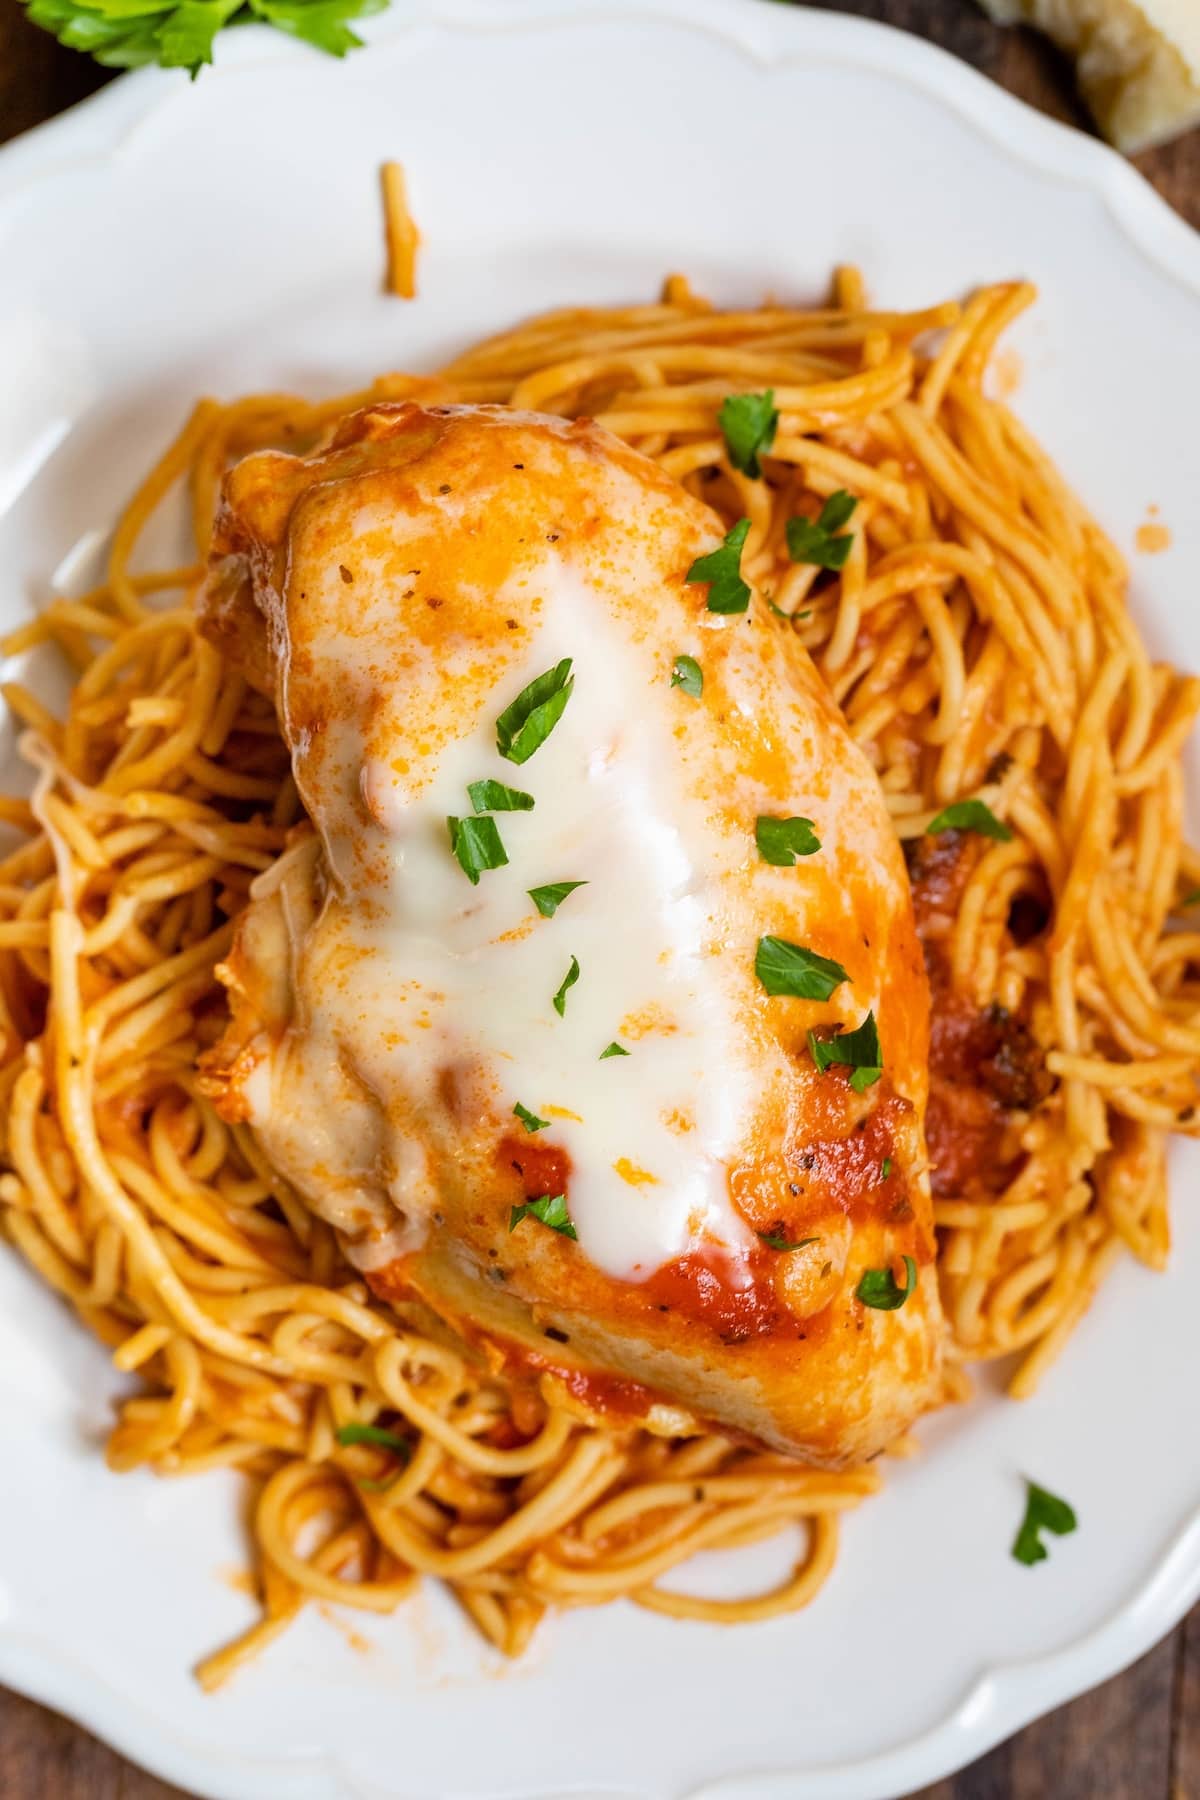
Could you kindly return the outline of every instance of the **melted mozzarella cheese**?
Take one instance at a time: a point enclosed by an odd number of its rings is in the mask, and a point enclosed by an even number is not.
[[[380,1101],[391,1130],[385,1156],[394,1203],[410,1215],[437,1204],[422,1178],[420,1119],[439,1108],[446,1071],[456,1071],[519,1140],[526,1134],[512,1110],[519,1103],[550,1123],[535,1141],[560,1146],[570,1158],[569,1209],[584,1253],[608,1274],[637,1281],[707,1238],[737,1251],[753,1239],[729,1202],[727,1172],[748,1109],[752,1076],[723,964],[746,947],[722,944],[713,883],[728,854],[701,806],[683,787],[669,729],[682,699],[664,681],[660,704],[629,711],[627,697],[646,688],[633,653],[575,571],[549,550],[539,574],[540,621],[520,666],[509,669],[464,736],[450,739],[411,781],[380,754],[368,755],[354,724],[342,723],[335,753],[344,786],[358,788],[373,822],[365,835],[333,834],[326,850],[338,883],[304,952],[310,973],[320,968],[321,1013],[310,1022]],[[494,814],[509,860],[472,885],[451,850],[447,818],[473,814],[466,786],[487,776],[533,794],[534,809]],[[530,681],[565,658],[573,658],[574,690],[550,737],[520,766],[497,753],[496,717]],[[563,880],[583,882],[548,919],[539,914],[527,890]],[[559,1015],[552,1002],[575,958],[580,971]],[[388,1105],[398,1092],[406,1096],[403,1120]],[[256,1088],[247,1088],[252,1115],[264,1102]],[[614,1040],[630,1054],[601,1057]]]

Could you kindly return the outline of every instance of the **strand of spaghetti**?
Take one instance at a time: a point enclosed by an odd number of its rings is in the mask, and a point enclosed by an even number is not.
[[[194,1301],[174,1273],[133,1198],[126,1193],[111,1172],[98,1139],[88,1095],[90,1071],[82,1064],[66,1069],[59,1096],[62,1123],[67,1141],[95,1194],[99,1197],[151,1276],[166,1307],[180,1327],[206,1345],[232,1357],[284,1375],[288,1369],[260,1345],[216,1325]],[[73,968],[62,985],[77,989]],[[64,999],[59,989],[59,1004]]]
[[[443,1549],[425,1534],[414,1529],[398,1511],[379,1506],[372,1495],[364,1494],[363,1500],[376,1532],[393,1555],[414,1567],[452,1580],[504,1561],[533,1542],[550,1537],[577,1509],[579,1495],[589,1481],[603,1479],[605,1486],[617,1476],[621,1458],[601,1433],[583,1436],[572,1445],[559,1469],[531,1500],[516,1510],[502,1525],[461,1549]]]
[[[382,1339],[376,1351],[374,1367],[379,1387],[392,1405],[454,1458],[477,1473],[498,1476],[520,1475],[553,1459],[564,1448],[573,1430],[573,1420],[564,1412],[552,1409],[540,1434],[517,1450],[498,1450],[465,1436],[432,1407],[425,1405],[414,1388],[404,1380],[401,1370],[407,1349],[401,1340]]]
[[[1090,1261],[1073,1297],[1068,1301],[1050,1330],[1029,1350],[1009,1384],[1008,1393],[1014,1399],[1028,1399],[1037,1389],[1049,1368],[1060,1354],[1067,1340],[1084,1316],[1105,1276],[1111,1271],[1121,1251],[1121,1241],[1114,1237],[1107,1240]]]
[[[807,1522],[808,1536],[807,1554],[789,1578],[764,1595],[726,1600],[711,1599],[652,1587],[635,1590],[628,1596],[642,1608],[678,1619],[691,1619],[719,1625],[759,1622],[785,1614],[808,1604],[823,1586],[833,1568],[838,1548],[838,1522],[835,1514],[818,1514]]]
[[[601,1566],[578,1568],[556,1560],[548,1551],[539,1549],[530,1557],[526,1573],[529,1582],[542,1597],[596,1600],[633,1592],[651,1583],[668,1570],[744,1526],[795,1515],[841,1510],[857,1504],[861,1497],[828,1481],[823,1491],[810,1491],[803,1496],[763,1497],[719,1510],[698,1509],[698,1515],[687,1528],[674,1532],[668,1542],[647,1552],[638,1545],[631,1554],[610,1556]]]
[[[768,1489],[792,1497],[802,1497],[811,1490],[822,1491],[828,1486],[828,1477],[804,1468],[790,1468],[765,1478],[762,1472],[718,1474],[701,1481],[662,1481],[629,1488],[590,1513],[581,1528],[580,1535],[584,1543],[593,1543],[642,1515],[663,1508],[751,1498],[764,1495],[764,1479],[769,1483]],[[849,1492],[871,1493],[878,1484],[870,1474],[842,1477]]]
[[[939,411],[946,388],[975,333],[978,326],[995,306],[1002,290],[988,286],[971,297],[925,373],[918,392],[918,405],[932,419]]]
[[[415,264],[420,235],[408,205],[405,173],[402,165],[395,161],[385,161],[381,168],[381,182],[383,195],[388,255],[387,289],[401,298],[412,299],[416,293]]]
[[[135,579],[130,576],[127,566],[137,539],[148,520],[188,468],[196,447],[219,410],[215,401],[202,399],[197,405],[182,431],[141,484],[121,517],[113,536],[108,565],[108,586],[114,606],[120,615],[133,622],[140,620],[144,613]]]
[[[266,1556],[301,1592],[333,1601],[340,1601],[382,1613],[390,1612],[412,1592],[417,1578],[411,1572],[394,1581],[344,1580],[324,1572],[313,1560],[301,1557],[289,1546],[285,1510],[303,1488],[315,1480],[328,1483],[328,1470],[299,1460],[280,1469],[266,1482],[255,1511],[256,1534]]]

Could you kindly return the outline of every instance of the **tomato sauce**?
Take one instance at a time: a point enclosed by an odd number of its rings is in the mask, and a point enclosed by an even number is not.
[[[1024,1021],[995,1004],[982,1009],[954,987],[947,943],[965,887],[983,849],[978,839],[955,830],[918,840],[908,851],[917,929],[923,946],[931,994],[930,1086],[925,1128],[935,1197],[961,1196],[972,1189],[998,1193],[1014,1175],[1014,1164],[1003,1153],[1011,1111],[1034,1109],[1054,1086],[1040,1049]]]
[[[507,1134],[499,1143],[496,1155],[498,1166],[511,1170],[518,1177],[525,1200],[568,1194],[571,1165],[569,1154],[560,1146],[537,1142],[529,1135],[522,1139]]]

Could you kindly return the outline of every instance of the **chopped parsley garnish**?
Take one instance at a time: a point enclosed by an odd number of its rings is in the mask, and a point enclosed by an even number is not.
[[[823,1073],[832,1063],[847,1065],[853,1070],[849,1078],[851,1087],[860,1094],[880,1079],[882,1072],[882,1056],[879,1036],[874,1014],[871,1010],[855,1030],[822,1037],[810,1030],[808,1034],[809,1049],[818,1071]]]
[[[722,614],[744,613],[749,606],[750,588],[740,574],[740,556],[750,528],[749,518],[742,518],[729,530],[720,548],[696,559],[689,569],[685,579],[688,584],[710,583],[707,610]]]
[[[1027,1567],[1047,1558],[1049,1552],[1038,1535],[1044,1530],[1060,1536],[1074,1532],[1078,1525],[1074,1509],[1066,1502],[1026,1478],[1027,1500],[1025,1514],[1012,1546],[1011,1555]]]
[[[1183,908],[1188,908],[1200,901],[1200,888],[1191,891],[1183,897],[1179,904]]]
[[[672,688],[680,688],[691,697],[699,699],[703,690],[703,673],[699,662],[689,655],[681,654],[674,659],[673,670],[670,684]]]
[[[789,555],[794,562],[811,564],[834,571],[841,571],[853,545],[853,535],[836,535],[849,521],[857,507],[858,501],[845,490],[838,490],[826,501],[816,523],[801,515],[789,519],[786,529],[786,538]]]
[[[820,851],[821,845],[814,832],[812,820],[802,817],[781,818],[761,815],[756,820],[755,837],[760,856],[772,866],[789,867],[794,865],[798,857],[805,857]]]
[[[782,1232],[776,1233],[759,1231],[757,1235],[763,1243],[773,1250],[780,1252],[789,1252],[798,1250],[821,1241],[818,1236],[812,1236],[797,1240],[789,1240]]]
[[[509,1227],[510,1234],[526,1216],[531,1217],[560,1234],[573,1240],[577,1240],[577,1232],[570,1219],[565,1195],[553,1195],[529,1200],[511,1209]]]
[[[815,1000],[828,1000],[839,985],[850,980],[848,973],[839,963],[822,957],[804,947],[773,936],[759,938],[755,961],[755,972],[766,992],[774,996],[783,995]]]
[[[528,1133],[534,1133],[548,1127],[550,1122],[541,1118],[518,1102],[513,1106],[513,1113],[521,1122]]]
[[[389,1430],[372,1424],[353,1422],[337,1428],[335,1435],[338,1445],[349,1446],[365,1444],[385,1449],[405,1461],[411,1457],[412,1447],[408,1440]]]
[[[27,12],[31,22],[52,33],[64,46],[88,52],[104,66],[130,68],[151,64],[187,68],[193,77],[212,60],[213,39],[228,26],[257,19],[338,58],[363,42],[348,22],[383,10],[387,0],[245,0],[141,0],[136,10],[111,0],[32,0]]]
[[[560,1017],[565,1016],[566,996],[569,989],[579,980],[580,972],[580,966],[576,957],[572,955],[568,971],[552,1001],[553,1006]]]
[[[539,913],[544,917],[553,917],[562,901],[578,888],[587,885],[587,881],[566,881],[545,885],[528,891]]]
[[[614,1040],[600,1053],[599,1061],[614,1057],[627,1057],[632,1053],[618,1042]]]
[[[774,440],[780,415],[774,406],[774,390],[759,394],[752,393],[727,396],[720,409],[718,419],[732,466],[753,479],[761,478],[760,456],[768,452]]]
[[[447,818],[452,851],[473,885],[477,885],[481,872],[506,865],[509,860],[494,820],[489,816],[459,818],[452,815]]]
[[[881,1181],[886,1181],[890,1176],[892,1168],[892,1159],[886,1156],[881,1163],[880,1174]]]
[[[891,1268],[869,1269],[864,1272],[855,1290],[855,1297],[867,1306],[879,1310],[895,1310],[902,1306],[914,1290],[917,1278],[916,1263],[911,1256],[905,1255],[903,1259],[905,1268],[905,1286],[901,1289],[896,1282]]]
[[[1013,831],[994,814],[987,804],[977,798],[973,798],[954,803],[939,812],[926,828],[926,835],[936,835],[952,829],[973,832],[1003,842],[1012,841]]]
[[[554,667],[535,678],[497,718],[497,750],[505,758],[519,764],[526,762],[545,741],[562,715],[573,691],[572,659],[566,657]]]
[[[511,787],[495,779],[487,778],[470,783],[467,789],[475,814],[499,811],[526,811],[534,809],[535,801],[531,794]]]

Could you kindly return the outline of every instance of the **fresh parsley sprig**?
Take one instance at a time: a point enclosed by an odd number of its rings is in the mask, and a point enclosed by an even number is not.
[[[532,1133],[548,1128],[550,1122],[541,1118],[518,1101],[513,1108],[513,1113],[521,1122],[527,1132]]]
[[[481,872],[502,867],[508,863],[508,857],[495,822],[489,815],[462,818],[452,815],[446,819],[452,852],[473,885],[478,885]]]
[[[567,897],[578,888],[588,884],[586,880],[564,881],[544,885],[527,891],[541,916],[549,918],[554,916],[558,908]]]
[[[574,688],[571,658],[566,658],[531,681],[500,714],[496,722],[498,752],[507,759],[518,764],[525,763],[547,739],[565,710]]]
[[[742,518],[730,529],[719,548],[694,560],[685,577],[686,584],[710,584],[706,609],[721,614],[737,614],[747,611],[751,591],[740,572],[740,557],[750,529],[750,519]]]
[[[798,857],[807,857],[819,851],[822,846],[813,829],[813,821],[804,817],[780,817],[761,815],[756,819],[755,833],[757,848],[762,859],[773,866],[793,867]]]
[[[834,571],[842,570],[852,547],[852,534],[837,535],[850,520],[858,504],[857,500],[844,490],[839,490],[827,499],[816,522],[802,516],[791,517],[786,526],[786,539],[789,555],[794,562],[811,564]]]
[[[1011,828],[997,817],[986,803],[977,798],[971,798],[948,805],[932,819],[926,829],[926,835],[939,835],[950,830],[973,832],[1001,842],[1010,842],[1014,836]]]
[[[26,11],[31,22],[54,35],[64,46],[84,51],[105,67],[132,68],[155,64],[186,69],[194,77],[212,58],[215,35],[226,27],[257,20],[297,38],[330,55],[340,57],[363,43],[348,22],[383,11],[389,0],[133,0],[34,0],[28,0]]]
[[[531,1217],[550,1229],[572,1240],[577,1240],[577,1232],[570,1218],[565,1194],[531,1199],[510,1209],[509,1233],[513,1232],[525,1217]]]
[[[567,973],[552,999],[552,1005],[560,1017],[565,1017],[566,1003],[566,997],[569,989],[578,982],[580,975],[580,965],[577,958],[572,955]]]
[[[851,1067],[849,1079],[852,1088],[860,1094],[879,1080],[882,1074],[882,1055],[879,1035],[873,1011],[869,1012],[855,1030],[824,1037],[810,1030],[808,1034],[809,1049],[818,1071],[822,1073],[834,1063]]]
[[[753,479],[761,478],[760,457],[769,451],[774,440],[780,415],[774,406],[774,390],[761,393],[750,393],[728,396],[719,410],[718,419],[730,461],[734,468]]]
[[[1073,1508],[1065,1501],[1026,1478],[1027,1502],[1024,1517],[1013,1543],[1011,1553],[1015,1560],[1029,1567],[1047,1558],[1048,1552],[1040,1537],[1041,1531],[1048,1531],[1056,1535],[1068,1535],[1077,1529],[1077,1517]]]
[[[534,796],[492,778],[486,778],[468,784],[467,790],[475,814],[502,811],[531,811],[535,804]]]
[[[782,1230],[775,1232],[764,1232],[760,1231],[756,1234],[768,1248],[778,1252],[793,1252],[819,1242],[819,1237],[811,1236],[798,1240],[790,1240]]]
[[[788,996],[821,1001],[828,1000],[839,985],[851,979],[846,970],[838,962],[820,956],[806,947],[772,936],[762,936],[757,943],[755,971],[760,983],[770,996]]]
[[[396,1433],[385,1428],[361,1422],[352,1422],[336,1428],[335,1436],[339,1445],[350,1446],[365,1444],[385,1449],[406,1460],[411,1456],[412,1447],[410,1442]]]
[[[672,688],[680,688],[692,698],[700,698],[703,691],[703,671],[698,661],[689,655],[682,654],[675,656],[670,684]]]
[[[899,1286],[890,1267],[865,1270],[855,1290],[855,1297],[865,1305],[877,1310],[896,1310],[905,1304],[915,1288],[917,1279],[916,1263],[911,1256],[905,1255],[903,1259],[905,1270],[905,1287]]]

